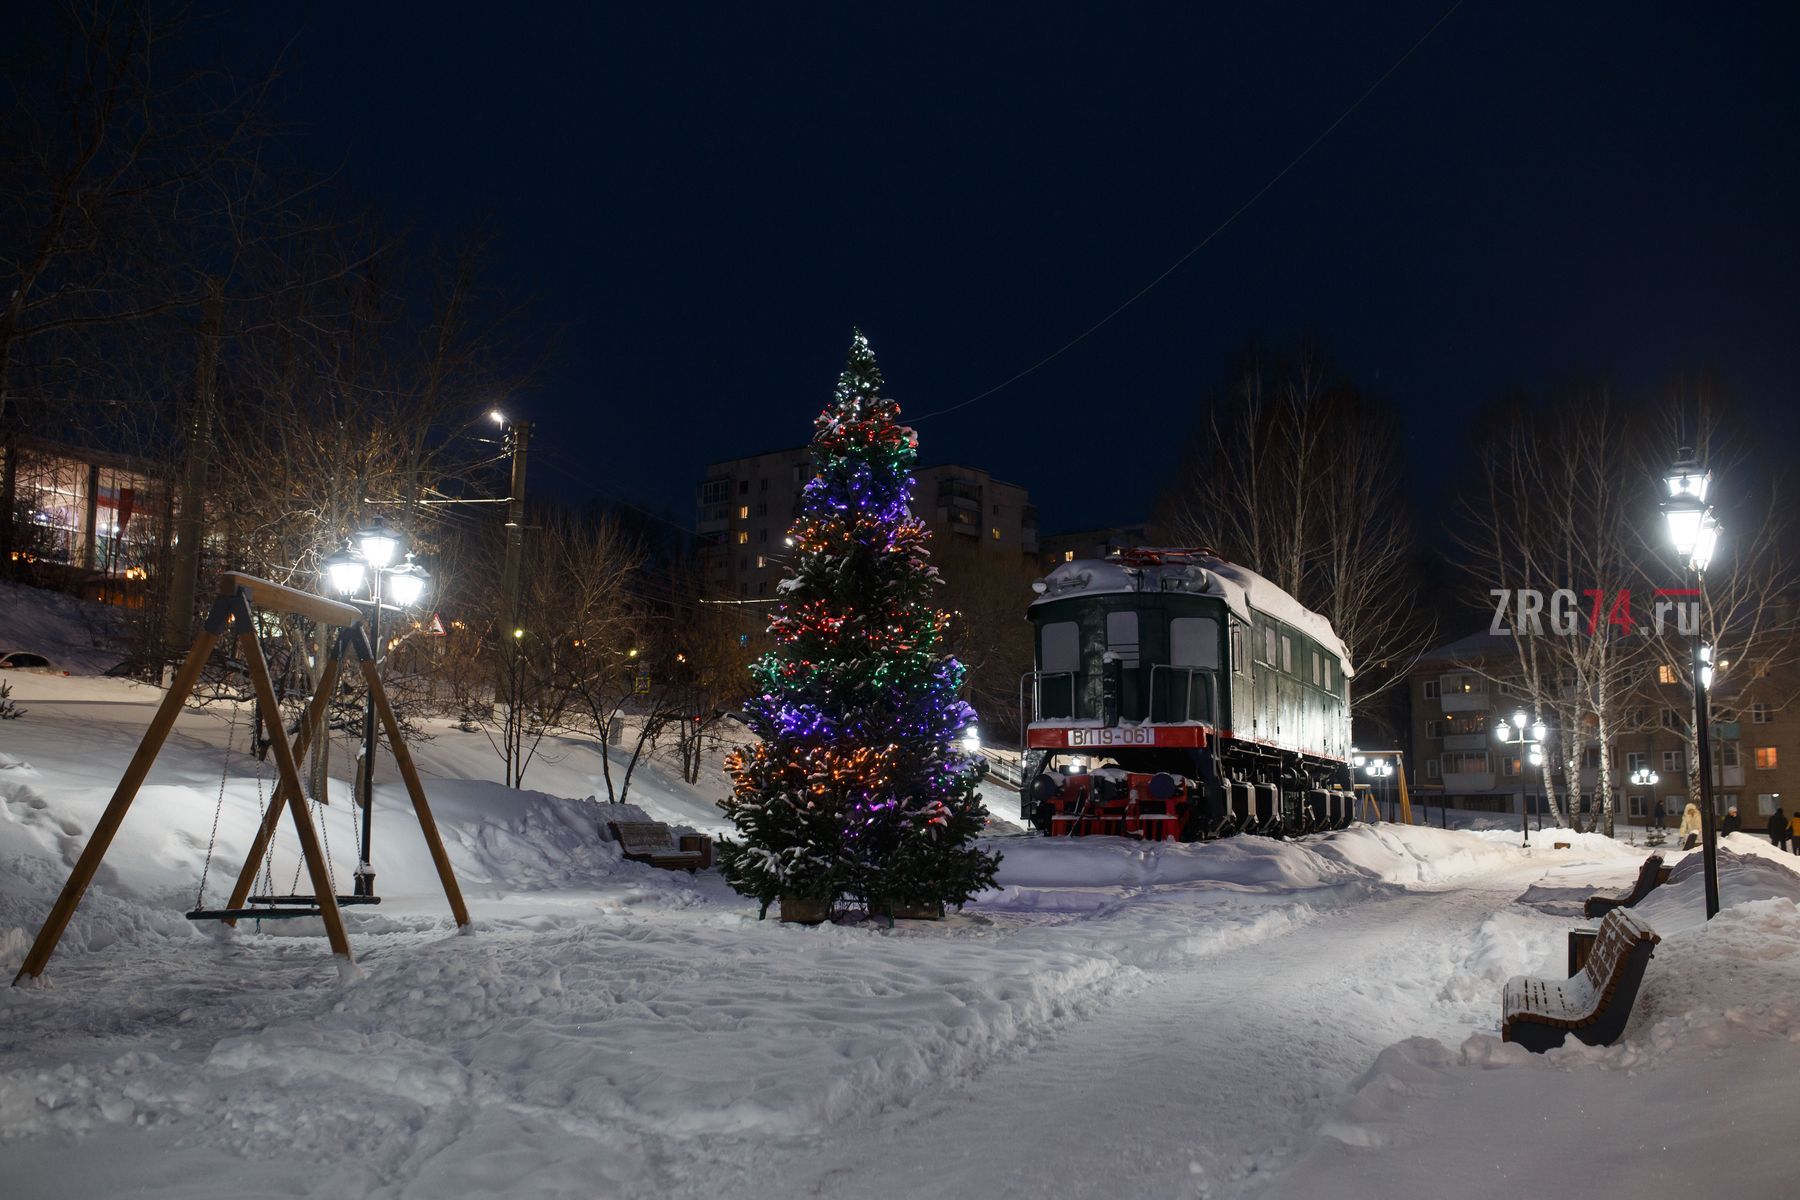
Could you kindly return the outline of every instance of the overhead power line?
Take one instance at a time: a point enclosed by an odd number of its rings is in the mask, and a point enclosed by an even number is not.
[[[958,403],[911,419],[912,423],[955,412],[995,394],[1051,363],[1098,331],[1158,286],[1213,241],[1293,170],[1346,120],[1391,76],[1462,6],[1463,0],[1455,0],[1431,26],[1378,76],[1364,91],[1292,159],[1202,239],[1146,284],[1098,320],[1052,352],[997,384]]]

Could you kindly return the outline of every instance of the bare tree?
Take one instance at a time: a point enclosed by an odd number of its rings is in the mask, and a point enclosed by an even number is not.
[[[997,553],[955,537],[935,539],[933,557],[945,585],[941,593],[942,603],[952,612],[944,647],[966,668],[963,693],[979,715],[989,741],[1016,738],[1020,729],[1020,676],[1032,668],[1034,650],[1031,625],[1025,614],[1033,594],[1029,587],[1039,571],[1031,559]]]
[[[608,518],[581,519],[563,512],[539,513],[525,530],[524,560],[534,565],[522,581],[518,622],[513,630],[503,630],[497,651],[503,658],[506,693],[497,697],[484,727],[505,768],[505,783],[516,788],[551,733],[588,731],[604,739],[605,725],[595,725],[591,698],[599,685],[595,681],[629,656],[639,629],[633,600],[627,586],[638,562],[637,550]],[[497,589],[484,599],[485,610],[497,614],[501,607]],[[498,581],[498,559],[484,577]]]
[[[1465,496],[1457,538],[1461,569],[1488,594],[1504,588],[1511,612],[1518,608],[1509,598],[1523,592],[1541,598],[1563,596],[1541,613],[1532,608],[1524,626],[1508,623],[1517,659],[1511,670],[1485,672],[1521,691],[1535,720],[1543,720],[1557,732],[1545,755],[1559,755],[1568,794],[1566,806],[1548,786],[1550,807],[1558,823],[1579,824],[1579,795],[1586,751],[1597,750],[1595,824],[1611,836],[1615,809],[1611,757],[1625,714],[1649,667],[1648,643],[1618,605],[1620,592],[1640,577],[1638,522],[1647,505],[1647,488],[1635,474],[1637,426],[1603,388],[1574,388],[1539,407],[1520,397],[1491,407],[1475,431],[1472,447],[1480,489]]]
[[[1313,347],[1305,345],[1282,353],[1252,345],[1232,372],[1225,388],[1211,397],[1160,507],[1180,542],[1208,547],[1255,570],[1331,621],[1358,668],[1357,695],[1365,703],[1398,683],[1433,632],[1417,607],[1413,532],[1400,486],[1404,476],[1399,430],[1390,410],[1354,390]]]

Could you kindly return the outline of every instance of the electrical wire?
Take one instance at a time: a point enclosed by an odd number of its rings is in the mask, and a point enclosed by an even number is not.
[[[1303,161],[1341,125],[1462,6],[1463,0],[1456,1],[1403,53],[1388,66],[1358,97],[1282,168],[1200,241],[1149,282],[1094,323],[1052,352],[999,383],[967,399],[942,409],[910,418],[911,424],[958,411],[999,392],[1051,363],[1098,331],[1162,283],[1219,236]]]

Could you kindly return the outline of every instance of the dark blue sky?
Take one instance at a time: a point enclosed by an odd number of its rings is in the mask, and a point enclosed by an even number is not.
[[[537,483],[579,499],[590,487],[688,520],[705,461],[804,441],[840,366],[852,323],[868,331],[895,396],[913,416],[963,401],[1051,352],[1158,274],[1281,169],[1446,11],[1444,3],[1177,5],[317,5],[297,28],[270,14],[244,33],[253,51],[295,34],[280,102],[317,165],[344,164],[337,187],[433,235],[489,221],[500,230],[500,269],[545,325],[567,325],[558,356],[533,392],[508,404],[539,422]],[[1416,495],[1428,502],[1454,480],[1465,416],[1497,392],[1595,375],[1649,398],[1673,371],[1711,368],[1790,438],[1800,371],[1800,17],[1793,6],[1499,4],[1469,1],[1317,150],[1209,247],[1117,320],[1049,366],[976,405],[919,425],[925,461],[970,461],[1030,487],[1047,531],[1141,517],[1208,388],[1246,337],[1318,336],[1360,384],[1393,400],[1410,421]]]

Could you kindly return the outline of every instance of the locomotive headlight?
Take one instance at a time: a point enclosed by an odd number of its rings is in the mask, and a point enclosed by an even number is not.
[[[963,731],[961,738],[961,748],[965,754],[973,755],[980,753],[982,746],[978,727],[972,725]]]
[[[1080,757],[1075,757],[1070,759],[1069,764],[1069,770],[1071,774],[1078,774],[1085,773],[1087,769],[1087,763],[1085,759]]]

